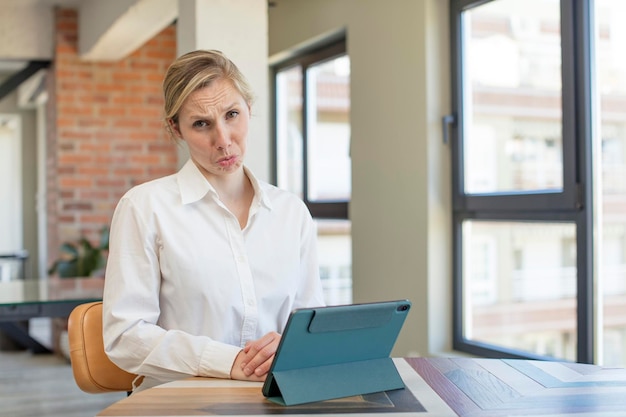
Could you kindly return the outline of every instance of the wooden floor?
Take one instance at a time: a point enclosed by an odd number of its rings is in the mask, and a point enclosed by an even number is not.
[[[51,354],[32,354],[27,351],[18,351],[14,352],[0,352],[0,417],[92,417],[111,404],[125,397],[126,393],[94,394],[83,393],[76,385],[73,378],[70,364],[65,358]]]

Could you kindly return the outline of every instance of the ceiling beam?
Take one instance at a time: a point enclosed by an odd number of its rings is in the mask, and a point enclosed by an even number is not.
[[[19,71],[13,74],[3,82],[0,86],[0,101],[2,99],[13,91],[18,87],[25,81],[37,72],[42,69],[46,68],[50,66],[50,61],[36,60],[34,61],[30,61],[26,67]]]
[[[98,0],[85,0],[81,5],[79,11],[79,29],[78,46],[81,59],[89,61],[117,61],[126,57],[169,25],[175,21],[178,13],[178,0],[118,0],[114,2],[105,2]]]

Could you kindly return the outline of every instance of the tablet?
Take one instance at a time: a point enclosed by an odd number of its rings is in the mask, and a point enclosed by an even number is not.
[[[285,405],[292,405],[403,388],[404,384],[389,356],[411,307],[409,299],[369,303],[296,309],[290,315],[269,372],[262,389],[263,395],[273,402]]]

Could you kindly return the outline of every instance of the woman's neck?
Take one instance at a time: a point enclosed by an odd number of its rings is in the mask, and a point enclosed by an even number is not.
[[[250,207],[254,194],[254,190],[248,177],[242,168],[233,174],[210,178],[209,181],[216,191],[221,201],[238,219],[242,229],[246,226]]]

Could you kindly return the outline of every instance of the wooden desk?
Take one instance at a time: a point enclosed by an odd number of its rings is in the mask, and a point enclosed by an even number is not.
[[[261,394],[261,384],[255,383],[205,378],[192,378],[166,384],[131,395],[102,411],[98,416],[204,416],[213,415],[246,416],[274,414],[291,415],[307,414],[328,415],[345,414],[363,416],[375,414],[403,417],[408,413],[417,417],[477,417],[536,416],[555,417],[573,415],[580,417],[620,417],[626,415],[626,370],[606,368],[591,365],[521,360],[421,358],[395,359],[397,367],[405,382],[407,389],[290,407],[283,407],[267,401]]]

